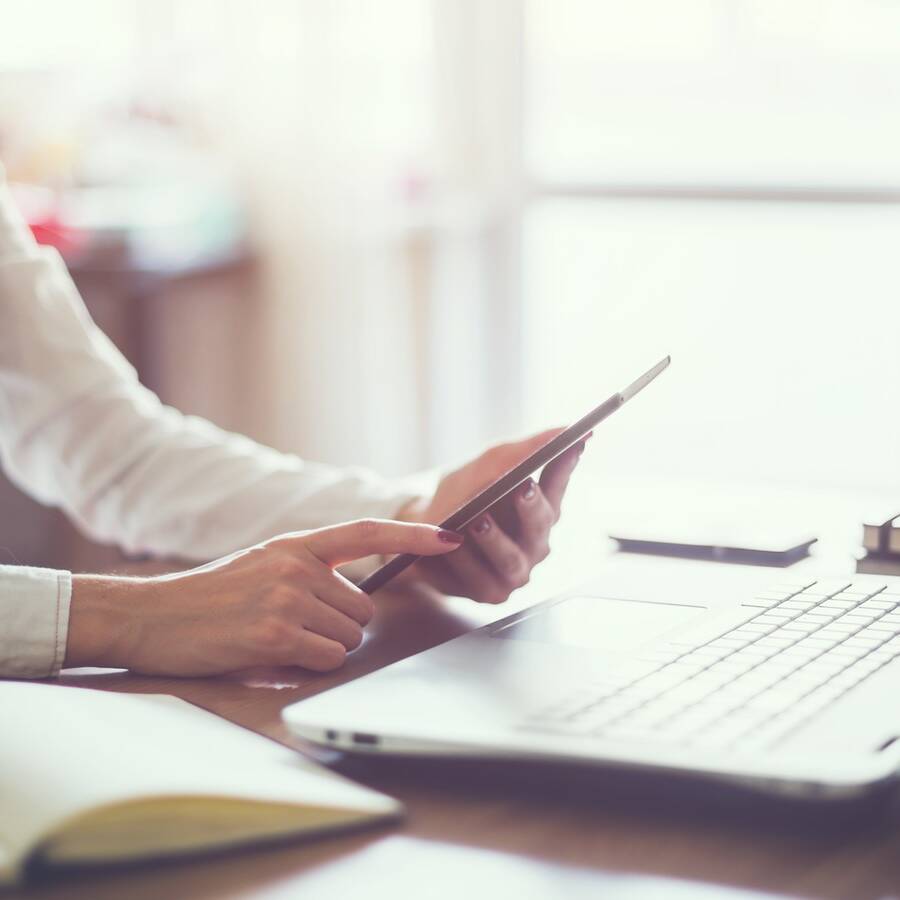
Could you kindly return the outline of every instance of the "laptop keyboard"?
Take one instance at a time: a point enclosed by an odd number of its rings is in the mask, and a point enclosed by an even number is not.
[[[587,688],[542,711],[526,724],[529,729],[618,740],[665,743],[724,750],[737,746],[746,751],[771,748],[830,704],[900,655],[900,590],[866,583],[807,581],[782,584],[742,604],[748,608],[748,620],[703,644],[664,650],[647,659],[639,675],[612,675],[609,682]]]

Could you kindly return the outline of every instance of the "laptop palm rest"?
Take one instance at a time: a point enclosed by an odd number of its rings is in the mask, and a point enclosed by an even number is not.
[[[585,648],[611,653],[625,653],[647,644],[666,633],[695,621],[707,611],[704,607],[600,598],[593,596],[580,595],[570,597],[548,606],[543,604],[531,614],[491,631],[492,638],[522,640]]]

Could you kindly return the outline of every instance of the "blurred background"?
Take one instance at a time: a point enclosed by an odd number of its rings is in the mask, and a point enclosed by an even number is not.
[[[900,3],[890,0],[346,0],[0,0],[0,153],[19,204],[40,240],[61,249],[92,313],[165,401],[285,450],[338,464],[361,463],[391,475],[460,460],[494,438],[571,420],[670,352],[674,365],[652,390],[602,428],[585,458],[581,497],[603,516],[624,490],[631,513],[652,510],[674,483],[696,498],[738,483],[757,497],[773,491],[900,500]],[[0,487],[0,543],[7,559],[82,568],[115,564],[116,550],[89,545],[53,511],[39,509],[6,484]]]

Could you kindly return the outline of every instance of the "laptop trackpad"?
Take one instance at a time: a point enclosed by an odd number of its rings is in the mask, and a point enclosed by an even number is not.
[[[708,612],[705,607],[600,598],[595,596],[572,596],[493,632],[491,637],[582,647],[614,653],[626,652],[650,642]]]

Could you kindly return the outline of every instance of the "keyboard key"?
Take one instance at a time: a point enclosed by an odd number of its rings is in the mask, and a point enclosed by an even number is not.
[[[834,590],[830,584],[817,587],[819,597],[796,595],[770,609],[763,609],[743,625],[695,649],[659,647],[633,665],[615,671],[532,718],[527,725],[555,733],[596,734],[616,740],[683,742],[693,746],[744,751],[774,746],[801,723],[900,656],[900,591],[892,597],[871,596],[873,588]]]
[[[754,620],[729,633],[729,636],[733,635],[738,638],[744,637],[748,637],[752,639],[769,633],[774,630],[777,626],[773,624],[768,624],[760,623]]]
[[[829,599],[822,602],[818,608],[825,610],[834,610],[845,611],[856,608],[858,606],[858,602],[847,600],[841,600]]]
[[[852,664],[851,669],[860,672],[864,672],[868,674],[883,666],[885,662],[884,659],[876,658],[873,654],[869,654]]]
[[[843,579],[819,579],[812,588],[804,590],[803,594],[822,593],[832,595],[844,591],[853,589],[852,584]]]
[[[773,656],[780,652],[778,648],[772,647],[764,647],[754,644],[737,653],[734,658],[742,662],[748,661],[752,663],[751,669],[757,667]]]
[[[778,635],[783,635],[795,639],[815,633],[819,630],[820,625],[812,623],[791,622],[785,625],[779,630]]]
[[[839,659],[830,659],[820,658],[808,664],[808,671],[813,677],[817,678],[823,683],[843,670],[847,667],[848,661]]]
[[[838,684],[832,680],[818,688],[796,702],[790,710],[792,716],[795,720],[807,717],[819,711],[827,706],[853,686]]]
[[[733,653],[738,650],[747,646],[755,639],[755,636],[736,637],[730,632],[725,636],[723,636],[704,646],[711,649],[726,649],[729,653]]]
[[[766,691],[748,699],[743,709],[749,710],[769,716],[774,715],[782,711],[808,691],[783,692]]]
[[[853,588],[833,595],[831,599],[834,601],[848,601],[857,604],[866,601],[864,600],[872,594],[869,590],[854,591]]]
[[[793,621],[803,624],[813,624],[821,627],[835,620],[841,614],[836,611],[828,611],[817,608],[815,611],[800,614]]]
[[[869,653],[868,649],[848,647],[840,645],[829,651],[826,658],[829,662],[834,661],[839,663],[844,667],[849,666]]]
[[[727,676],[728,680],[732,680],[758,664],[757,660],[746,658],[739,659],[735,656],[731,656],[714,665],[709,671],[723,676]]]
[[[885,611],[891,611],[896,609],[900,600],[894,601],[887,599],[882,599],[882,595],[876,595],[875,598],[865,600],[858,608],[862,610]]]
[[[882,592],[884,586],[876,583],[867,585],[861,584],[852,584],[845,589],[842,593],[855,596],[870,596]]]
[[[779,632],[778,634],[765,637],[756,642],[756,646],[767,648],[773,648],[778,650],[785,649],[793,644],[796,640],[796,636],[783,635]]]
[[[855,685],[865,677],[865,673],[861,670],[857,671],[853,666],[835,675],[826,683],[834,689],[847,690]]]
[[[855,648],[858,647],[869,649],[875,648],[884,642],[873,636],[854,635],[843,642],[842,646]]]
[[[809,658],[804,655],[790,655],[789,651],[793,648],[786,648],[769,659],[765,662],[764,667],[767,671],[789,672],[804,664]]]
[[[814,608],[819,608],[819,603],[815,600],[811,599],[805,600],[800,597],[795,597],[779,606],[778,609],[787,611],[802,612],[810,610]]]
[[[833,635],[838,635],[846,637],[858,631],[861,626],[858,623],[846,622],[842,619],[839,619],[829,625],[827,629],[827,635],[824,628],[818,632],[818,636],[829,637]]]
[[[793,619],[794,615],[790,612],[770,611],[757,616],[751,621],[755,624],[768,624],[781,625]]]
[[[682,673],[664,671],[648,676],[621,690],[619,696],[637,699],[649,699],[676,686],[686,679]]]
[[[842,616],[838,621],[863,625],[869,624],[877,619],[878,615],[874,613],[862,611],[858,607],[857,609]]]
[[[688,653],[682,657],[680,661],[688,663],[700,663],[704,665],[709,665],[722,659],[728,656],[732,651],[731,649],[722,647],[713,647],[709,645],[706,645]]]

